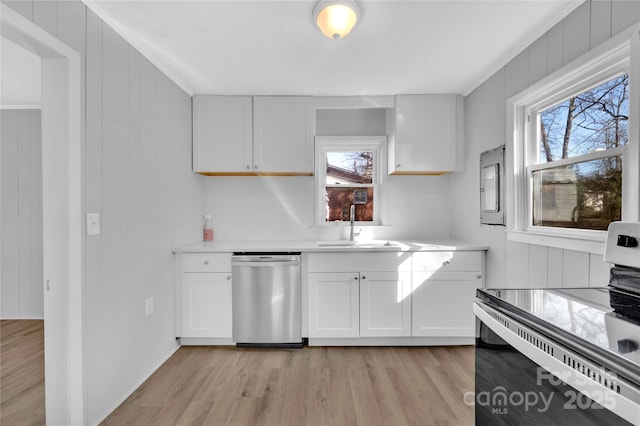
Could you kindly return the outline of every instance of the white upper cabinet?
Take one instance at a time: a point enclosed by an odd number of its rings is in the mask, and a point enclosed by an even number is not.
[[[220,96],[198,95],[193,98],[193,171],[206,174],[248,173],[252,171],[253,164],[252,109],[252,96]]]
[[[395,108],[395,136],[390,138],[389,149],[389,174],[411,174],[420,175],[439,174],[455,171],[462,171],[463,163],[463,146],[464,142],[463,125],[463,97],[459,95],[446,94],[436,95],[397,95]]]
[[[253,109],[254,119],[253,123],[254,141],[254,172],[272,174],[313,175],[313,147],[314,111],[310,97],[266,96],[258,96],[253,98]]]
[[[313,138],[314,118],[311,97],[227,96],[197,95],[193,99],[193,171],[209,175],[244,175],[248,174],[281,175],[313,175]]]

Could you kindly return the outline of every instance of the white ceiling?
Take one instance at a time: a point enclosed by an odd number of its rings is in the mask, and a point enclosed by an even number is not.
[[[314,0],[113,1],[83,0],[90,8],[190,94],[255,94],[368,95],[414,93],[468,93],[580,4],[583,0],[472,0],[468,1],[398,0],[360,0],[362,19],[352,33],[343,40],[334,41],[324,37],[315,26],[312,17]]]
[[[0,64],[0,105],[4,108],[39,108],[41,104],[41,62],[40,58],[31,52],[3,37],[0,42],[1,59]]]
[[[91,9],[190,94],[367,95],[410,93],[468,93],[580,4],[583,0],[472,0],[468,1],[398,0],[360,0],[362,19],[351,34],[343,40],[334,41],[324,37],[315,26],[311,15],[315,0],[113,1],[83,0]]]

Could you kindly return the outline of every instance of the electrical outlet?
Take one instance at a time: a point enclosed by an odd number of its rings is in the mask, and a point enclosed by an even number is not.
[[[145,316],[146,316],[150,315],[153,311],[154,310],[153,301],[153,297],[150,297],[145,300]]]

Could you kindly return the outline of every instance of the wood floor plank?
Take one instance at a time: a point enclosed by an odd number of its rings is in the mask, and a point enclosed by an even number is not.
[[[474,421],[474,410],[472,406],[468,406],[462,403],[464,394],[468,390],[474,390],[469,386],[464,386],[464,388],[457,387],[451,377],[457,373],[448,368],[438,367],[427,367],[426,372],[436,386],[440,391],[448,407],[455,415],[456,424],[472,424]]]
[[[307,425],[313,426],[318,425],[327,425],[331,423],[329,400],[330,388],[330,368],[311,368],[309,372],[309,376],[307,396],[304,406],[306,411]],[[314,351],[310,351],[313,356]]]
[[[393,387],[393,383],[387,373],[386,368],[379,368],[369,367],[368,371],[374,394],[376,403],[380,408],[381,413],[383,413],[382,421],[390,420],[392,424],[402,425],[409,424],[404,408],[403,404]]]
[[[340,368],[329,369],[331,373],[329,385],[331,390],[329,394],[329,402],[331,417],[331,425],[356,425],[357,423],[353,408],[354,402],[352,396],[347,370]]]
[[[375,394],[368,372],[366,368],[358,368],[356,369],[350,369],[348,372],[351,389],[352,397],[354,404],[353,408],[357,423],[363,425],[378,425],[383,417],[379,404],[372,404],[371,401],[375,401]]]

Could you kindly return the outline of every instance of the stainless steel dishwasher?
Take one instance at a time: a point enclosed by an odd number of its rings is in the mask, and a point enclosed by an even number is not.
[[[238,347],[275,347],[298,348],[303,346],[301,331],[301,287],[300,252],[274,253],[248,253],[235,253],[232,257],[232,336]]]

